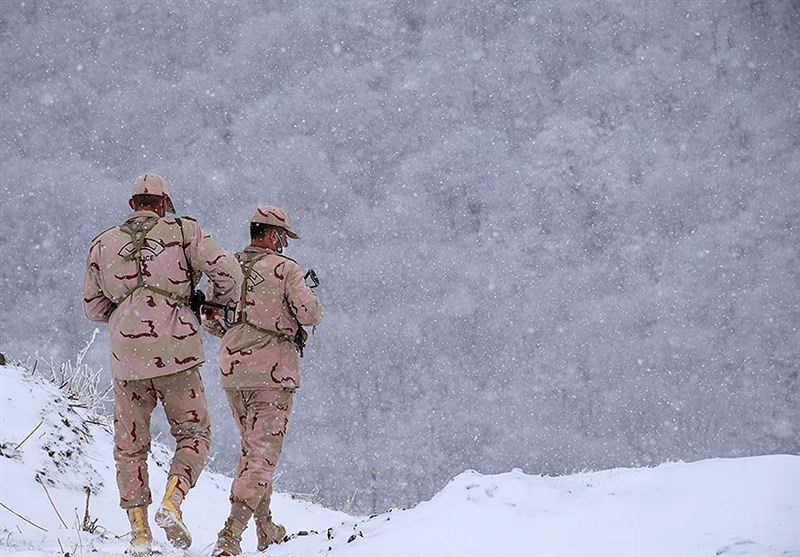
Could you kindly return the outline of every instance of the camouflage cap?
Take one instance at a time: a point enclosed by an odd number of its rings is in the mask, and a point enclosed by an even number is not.
[[[169,195],[168,184],[162,177],[154,173],[146,173],[136,178],[133,184],[132,191],[132,196],[139,195],[153,195],[166,197],[167,202],[166,209],[169,212],[174,213],[175,211],[173,204]]]
[[[289,217],[283,210],[277,207],[268,205],[263,205],[258,207],[256,211],[251,218],[249,222],[257,223],[261,223],[285,229],[288,236],[294,239],[298,239],[301,237],[292,229]]]

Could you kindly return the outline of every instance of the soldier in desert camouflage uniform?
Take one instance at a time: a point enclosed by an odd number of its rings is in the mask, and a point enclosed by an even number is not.
[[[147,459],[150,449],[150,416],[158,401],[163,405],[176,446],[165,494],[156,516],[156,522],[165,530],[168,540],[177,547],[186,548],[192,543],[179,507],[189,489],[194,486],[207,460],[210,441],[210,425],[199,367],[204,361],[197,319],[188,305],[191,286],[203,273],[208,277],[212,300],[224,304],[238,300],[242,274],[236,260],[228,254],[190,218],[179,219],[165,214],[175,212],[164,179],[150,172],[135,180],[130,205],[134,210],[123,223],[104,232],[94,239],[89,250],[83,289],[84,310],[89,319],[108,323],[115,404],[114,419],[115,447],[114,453],[121,507],[127,511],[132,529],[130,554],[149,555],[152,538],[148,524],[147,507],[152,501],[148,480]],[[196,275],[189,279],[190,267]]]
[[[314,293],[306,284],[299,264],[282,254],[288,238],[299,238],[282,209],[261,205],[251,219],[251,244],[236,256],[242,267],[244,278],[236,325],[224,334],[220,349],[221,384],[226,393],[242,442],[237,474],[232,485],[230,515],[219,535],[213,556],[229,556],[241,554],[241,535],[252,516],[255,520],[259,551],[284,539],[285,527],[273,523],[270,511],[273,475],[286,433],[294,392],[300,386],[299,359],[306,336],[303,326],[316,326],[322,318],[322,305]],[[224,330],[215,313],[209,310],[208,328],[218,335]]]

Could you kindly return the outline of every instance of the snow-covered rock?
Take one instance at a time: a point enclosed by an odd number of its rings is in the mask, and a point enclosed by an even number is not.
[[[489,477],[470,470],[456,477],[439,494],[409,510],[395,510],[368,518],[350,516],[276,493],[273,512],[293,536],[288,543],[271,547],[264,556],[390,557],[399,556],[611,556],[800,557],[800,456],[776,455],[758,457],[664,464],[655,468],[610,470],[559,477],[529,476],[518,470]],[[127,522],[117,503],[109,419],[93,414],[40,376],[15,367],[0,367],[0,550],[22,557],[29,555],[122,555],[126,546]],[[207,555],[227,512],[230,478],[206,472],[185,503],[186,516],[196,541],[188,555]],[[157,498],[165,480],[170,451],[156,442],[151,460],[151,485]],[[255,554],[253,528],[247,530],[244,547]],[[83,530],[87,488],[90,493],[88,526],[93,532]],[[171,552],[157,527],[153,529],[165,552]]]

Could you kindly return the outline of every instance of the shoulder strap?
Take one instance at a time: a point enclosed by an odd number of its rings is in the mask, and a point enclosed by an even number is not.
[[[186,244],[182,219],[178,217],[175,217],[175,220],[179,227],[181,235],[181,244],[187,268],[188,277],[190,282],[190,296],[194,293],[195,289],[193,268],[189,259],[187,255],[186,248]]]
[[[247,287],[251,273],[255,264],[269,254],[267,253],[259,253],[242,261],[244,253],[240,252],[235,255],[240,264],[243,274],[243,280],[240,299],[240,322],[251,324],[247,318]]]
[[[148,233],[158,223],[159,219],[151,217],[143,221],[141,226],[134,228],[127,226],[128,222],[124,223],[123,225],[119,226],[119,230],[129,236],[133,244],[132,252],[122,257],[126,260],[135,262],[137,273],[137,284],[115,303],[118,306],[137,289],[145,286],[142,273],[141,262],[141,250]]]
[[[251,257],[245,258],[246,253],[236,253],[236,257],[242,267],[243,275],[243,281],[240,300],[240,311],[238,323],[246,325],[262,333],[276,338],[281,341],[289,342],[296,347],[302,357],[303,349],[307,335],[298,321],[298,334],[294,338],[279,332],[272,330],[261,328],[250,322],[247,316],[247,285],[253,269],[256,263],[268,255],[278,255],[287,259],[291,259],[276,253],[259,253]],[[257,339],[254,343],[260,342]]]
[[[284,259],[286,259],[295,263],[299,264],[298,262],[290,257],[289,257],[282,253],[276,252],[274,252],[273,255],[275,255]]]
[[[142,222],[142,225],[134,228],[126,226],[127,222],[118,228],[130,237],[133,244],[133,250],[123,258],[127,260],[136,262],[137,270],[137,286],[143,286],[143,281],[141,263],[141,250],[148,233],[158,222],[159,218],[148,218]]]

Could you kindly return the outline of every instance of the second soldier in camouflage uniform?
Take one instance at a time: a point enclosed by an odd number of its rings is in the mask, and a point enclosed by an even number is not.
[[[225,333],[220,349],[221,384],[226,393],[242,442],[237,473],[232,485],[230,515],[219,535],[213,556],[229,556],[241,554],[241,535],[252,516],[255,520],[259,551],[283,539],[286,530],[272,521],[270,510],[272,479],[287,429],[294,393],[300,384],[299,361],[306,334],[302,326],[316,326],[322,318],[322,305],[314,293],[306,284],[299,264],[281,253],[289,238],[299,238],[285,213],[277,207],[261,205],[251,219],[251,244],[236,256],[242,267],[244,279],[236,325]],[[224,328],[213,316],[207,325],[212,332],[221,333]]]
[[[139,177],[134,183],[130,204],[133,211],[121,225],[105,231],[93,241],[89,250],[83,292],[85,314],[93,321],[108,322],[115,403],[114,415],[115,457],[121,507],[127,511],[132,529],[130,554],[150,555],[152,538],[148,523],[147,508],[152,500],[148,479],[147,460],[150,449],[150,417],[158,401],[163,405],[176,446],[165,494],[156,516],[157,523],[165,530],[168,540],[178,547],[185,548],[192,542],[180,510],[183,498],[197,480],[207,460],[210,441],[210,426],[199,366],[204,360],[197,319],[188,306],[190,286],[203,273],[209,278],[212,299],[223,304],[237,301],[240,294],[241,273],[238,263],[190,218],[178,219],[164,214],[174,211],[166,183],[160,176],[150,173]],[[198,275],[190,280],[189,267]]]

